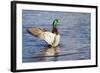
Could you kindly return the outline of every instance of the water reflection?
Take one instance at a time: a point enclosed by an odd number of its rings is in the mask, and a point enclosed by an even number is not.
[[[56,47],[49,47],[45,48],[44,52],[43,53],[45,62],[46,61],[51,61],[49,60],[53,61],[57,61],[57,58],[60,52],[60,48],[58,46]]]
[[[25,59],[25,61],[32,62],[40,62],[53,61],[58,61],[58,59],[60,52],[60,48],[58,47],[52,47],[48,46],[48,47],[42,49],[45,49],[39,52],[34,53],[32,52],[31,51],[32,56],[30,57],[25,57],[22,59]]]
[[[53,47],[49,46],[50,47],[45,48],[44,52],[44,56],[55,56],[59,54],[60,53],[60,49],[57,45],[57,47]]]
[[[34,52],[28,52],[32,55],[29,57],[23,57],[23,61],[24,60],[23,62],[45,62],[56,61],[62,60],[62,61],[66,59],[67,60],[84,60],[88,58],[88,56],[84,56],[88,53],[84,51],[81,51],[82,48],[77,49],[73,48],[75,49],[71,49],[61,50],[64,48],[61,48],[61,46],[54,47],[46,46],[46,48],[40,48],[43,49],[39,52],[40,51]],[[86,47],[85,48],[86,50]]]

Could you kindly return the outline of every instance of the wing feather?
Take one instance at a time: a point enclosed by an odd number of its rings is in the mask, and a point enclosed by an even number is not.
[[[29,28],[28,31],[30,34],[36,37],[38,37],[43,40],[45,40],[48,44],[52,45],[54,41],[55,37],[55,36],[56,35],[51,32],[45,31],[44,29],[36,28]]]

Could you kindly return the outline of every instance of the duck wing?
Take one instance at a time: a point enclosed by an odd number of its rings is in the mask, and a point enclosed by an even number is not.
[[[27,30],[29,34],[34,35],[32,36],[38,37],[45,32],[45,30],[40,28],[28,28]]]
[[[43,40],[45,40],[48,44],[52,45],[54,41],[55,37],[55,36],[56,35],[51,32],[49,32],[43,29],[37,28],[29,28],[27,31],[32,35],[36,37],[38,37]]]

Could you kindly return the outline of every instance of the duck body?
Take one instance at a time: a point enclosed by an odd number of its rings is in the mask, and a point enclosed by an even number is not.
[[[44,36],[42,37],[43,39],[44,40],[50,45],[54,47],[57,46],[58,46],[60,39],[60,34],[56,34],[49,32],[44,32]]]

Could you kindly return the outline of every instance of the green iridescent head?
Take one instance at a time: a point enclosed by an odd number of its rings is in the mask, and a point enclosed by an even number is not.
[[[55,29],[60,23],[60,19],[56,19],[52,22],[54,23],[52,24]]]

